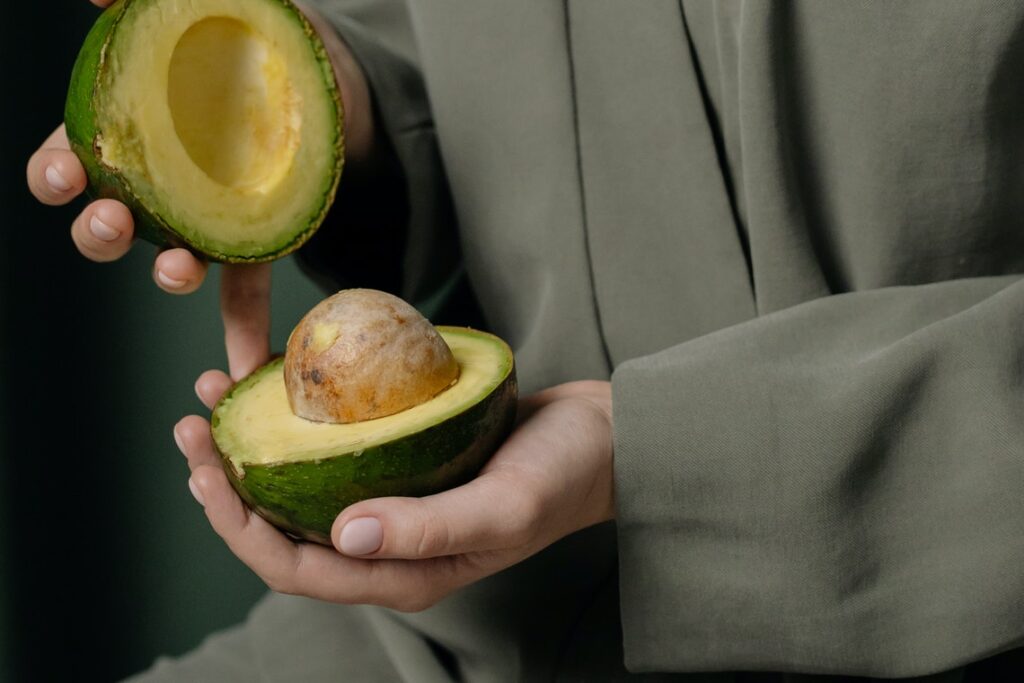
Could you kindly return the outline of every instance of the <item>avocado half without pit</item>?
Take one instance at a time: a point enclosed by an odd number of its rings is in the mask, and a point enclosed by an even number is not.
[[[137,235],[155,243],[182,246],[220,262],[262,262],[280,257],[296,249],[317,230],[334,198],[343,162],[342,103],[329,58],[316,32],[290,0],[118,0],[104,12],[88,36],[74,68],[64,117],[71,147],[86,168],[91,196],[119,199],[133,210]]]
[[[230,390],[215,407],[211,421],[212,435],[232,485],[251,508],[273,524],[295,536],[329,545],[332,522],[345,507],[364,499],[385,496],[421,496],[436,493],[467,482],[476,475],[511,430],[516,414],[517,388],[513,354],[506,343],[494,335],[459,327],[434,327],[409,304],[382,291],[344,290],[320,303],[305,316],[289,338],[285,356],[257,370]]]

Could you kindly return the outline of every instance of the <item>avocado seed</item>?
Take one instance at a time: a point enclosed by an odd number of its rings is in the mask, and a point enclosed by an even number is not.
[[[299,417],[318,422],[347,423],[374,419],[400,412],[425,402],[455,383],[459,376],[459,368],[450,349],[435,328],[413,307],[398,297],[377,290],[351,289],[339,292],[314,307],[299,323],[288,340],[284,364],[284,379],[291,409]]]

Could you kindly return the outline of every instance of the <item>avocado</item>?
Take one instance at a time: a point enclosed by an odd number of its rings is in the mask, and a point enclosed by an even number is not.
[[[64,114],[70,146],[86,168],[91,196],[114,198],[127,204],[135,217],[137,235],[159,245],[184,246],[215,262],[267,262],[297,249],[320,226],[334,198],[343,165],[344,150],[341,97],[326,50],[316,32],[290,0],[118,0],[103,13],[87,37],[74,68]]]
[[[270,362],[236,385],[215,407],[211,421],[212,435],[232,485],[247,504],[268,521],[299,538],[327,544],[333,520],[347,506],[364,499],[382,496],[425,496],[459,485],[474,477],[512,429],[517,405],[517,387],[513,355],[507,344],[496,336],[467,328],[436,327],[457,362],[459,374],[454,384],[418,405],[384,417],[349,423],[316,422],[299,417],[292,411],[285,383],[284,357]]]

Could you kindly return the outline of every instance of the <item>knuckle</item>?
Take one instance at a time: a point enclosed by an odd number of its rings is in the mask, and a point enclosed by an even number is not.
[[[434,513],[424,513],[419,522],[418,539],[415,549],[415,556],[420,557],[426,557],[445,553],[447,549],[451,547],[452,539],[452,530],[446,519]]]
[[[521,489],[518,494],[511,500],[512,508],[510,518],[510,539],[517,546],[526,545],[532,541],[543,516],[543,502],[540,496],[528,489]]]

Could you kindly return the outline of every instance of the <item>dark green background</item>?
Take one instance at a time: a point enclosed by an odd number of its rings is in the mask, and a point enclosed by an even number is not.
[[[203,411],[191,388],[200,371],[225,364],[217,305],[216,268],[200,294],[180,298],[161,293],[148,275],[156,248],[138,243],[129,257],[115,264],[91,264],[77,254],[69,237],[69,225],[85,200],[57,209],[36,205],[25,186],[24,165],[32,151],[60,121],[70,71],[77,49],[99,11],[84,0],[49,3],[17,1],[6,6],[2,29],[4,111],[2,209],[0,236],[0,546],[0,680],[114,680],[145,667],[160,653],[181,653],[195,646],[207,632],[238,622],[265,588],[223,545],[188,492],[186,463],[172,442],[171,427],[184,414]],[[275,266],[274,343],[281,349],[288,330],[321,297],[289,259]]]

